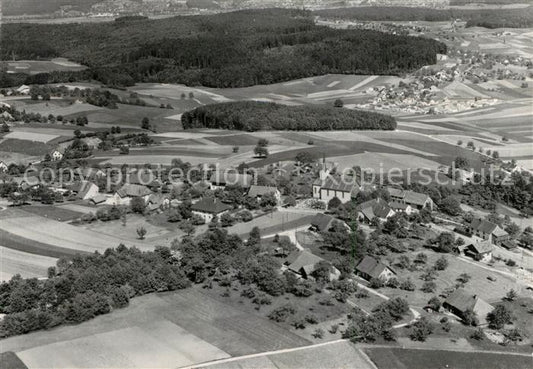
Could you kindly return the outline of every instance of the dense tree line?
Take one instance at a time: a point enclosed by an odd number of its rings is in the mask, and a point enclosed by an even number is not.
[[[467,27],[478,26],[489,28],[495,28],[506,27],[515,28],[530,27],[533,23],[533,7],[510,9],[444,9],[424,8],[402,7],[357,7],[353,8],[343,8],[319,10],[313,13],[326,18],[353,19],[361,21],[452,21],[458,19],[467,21]]]
[[[55,267],[49,268],[49,279],[39,280],[35,278],[25,279],[15,276],[8,282],[3,282],[0,286],[0,311],[6,315],[0,323],[0,337],[21,334],[40,329],[45,329],[65,323],[78,323],[109,312],[113,309],[127,306],[131,297],[157,291],[175,290],[187,287],[190,283],[179,266],[168,248],[160,248],[150,252],[142,252],[135,248],[127,248],[122,245],[114,249],[109,249],[103,254],[96,253],[84,256],[78,255],[71,260],[60,259]]]
[[[396,122],[393,117],[376,113],[321,106],[288,106],[272,103],[248,101],[215,104],[199,107],[182,115],[182,124],[185,129],[204,127],[252,131],[263,130],[346,130],[350,129],[363,130],[395,130]]]
[[[315,25],[311,13],[299,10],[278,9],[240,11],[215,15],[182,17],[154,20],[137,20],[133,22],[116,22],[100,23],[97,28],[90,24],[8,24],[3,27],[1,43],[1,56],[5,61],[14,55],[20,59],[49,58],[62,55],[91,68],[80,74],[69,74],[70,78],[91,77],[109,85],[128,85],[142,81],[170,82],[218,87],[236,87],[273,83],[328,73],[371,74],[398,74],[417,69],[424,65],[436,63],[436,53],[446,53],[446,45],[430,39],[401,36],[366,30],[341,30]]]

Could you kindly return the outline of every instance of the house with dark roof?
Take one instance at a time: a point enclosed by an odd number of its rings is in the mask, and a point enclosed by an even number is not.
[[[357,212],[359,221],[369,223],[373,220],[371,219],[377,218],[382,221],[386,221],[386,219],[394,215],[395,211],[391,209],[391,208],[383,199],[377,198],[365,202],[361,204],[357,207]]]
[[[299,275],[303,278],[308,279],[313,279],[312,274],[316,267],[318,263],[326,261],[318,256],[306,250],[297,250],[290,254],[287,259],[288,269],[294,273]],[[330,265],[330,280],[337,280],[340,276],[340,271],[328,262]]]
[[[251,185],[249,190],[248,192],[248,196],[255,198],[259,200],[265,195],[269,194],[273,194],[276,199],[278,204],[280,203],[281,199],[281,194],[279,190],[275,187],[271,186],[267,186]]]
[[[318,213],[311,219],[310,224],[310,228],[312,231],[319,232],[325,232],[330,230],[336,220],[335,218],[329,215],[321,213]]]
[[[505,241],[509,240],[510,238],[509,234],[504,230],[496,224],[489,221],[483,219],[475,218],[469,223],[465,225],[467,232],[471,234],[498,245]]]
[[[493,306],[488,303],[475,294],[468,293],[465,289],[459,288],[447,297],[443,303],[443,307],[464,320],[464,318],[467,311],[472,311],[476,314],[478,321],[478,325],[483,326],[487,324],[487,314],[493,310]]]
[[[401,203],[409,205],[416,211],[426,208],[433,211],[434,207],[434,203],[428,195],[412,191],[389,187],[388,191],[393,202]]]
[[[471,257],[477,261],[490,261],[492,258],[492,253],[493,247],[489,240],[484,241],[471,243],[465,246],[463,250],[465,255]]]
[[[213,218],[215,216],[219,217],[223,214],[227,212],[232,209],[232,206],[222,202],[218,199],[209,197],[205,197],[193,204],[192,203],[191,209],[193,213],[200,216],[204,219],[206,223],[210,222]]]
[[[106,204],[111,205],[128,205],[132,198],[140,197],[147,201],[149,197],[153,192],[145,186],[136,184],[125,183],[118,191],[106,200]]]
[[[252,175],[239,173],[235,171],[215,171],[210,177],[210,187],[212,190],[221,189],[225,189],[226,186],[239,186],[245,189],[249,189],[253,183],[253,179]]]
[[[338,176],[332,176],[324,172],[321,177],[315,180],[312,185],[313,198],[321,200],[327,204],[330,200],[336,197],[343,203],[346,203],[356,196],[360,189],[360,186],[354,178],[345,178]]]
[[[370,256],[365,256],[361,261],[356,267],[356,274],[367,280],[376,279],[380,279],[385,282],[387,281],[396,275],[396,273],[393,269]]]

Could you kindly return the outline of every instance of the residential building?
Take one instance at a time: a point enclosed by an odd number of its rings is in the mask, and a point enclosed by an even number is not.
[[[414,214],[415,210],[411,205],[399,202],[393,201],[389,202],[389,206],[393,211],[398,212],[404,213],[408,215]]]
[[[471,234],[498,245],[505,241],[509,240],[510,238],[509,234],[504,230],[496,224],[489,221],[483,219],[475,218],[469,223],[465,224],[466,231]]]
[[[95,205],[97,205],[105,203],[108,198],[108,197],[102,194],[98,194],[90,199],[90,202]]]
[[[63,149],[65,148],[57,147],[59,148],[55,149],[49,153],[50,155],[50,159],[53,161],[59,161],[63,159],[65,150]]]
[[[75,193],[77,198],[83,200],[89,200],[99,194],[99,188],[95,183],[88,181],[84,180],[75,182],[71,187],[70,185],[70,190]]]
[[[142,197],[146,202],[152,193],[152,191],[145,186],[136,184],[125,183],[118,191],[106,200],[106,203],[110,205],[128,205],[132,198],[138,197]]]
[[[414,211],[418,211],[426,208],[433,212],[434,207],[434,203],[428,195],[407,190],[400,189],[389,187],[388,190],[389,193],[393,202],[401,203],[406,204],[411,206]]]
[[[486,241],[476,242],[466,245],[463,250],[465,255],[471,257],[475,260],[480,261],[490,261],[492,258],[492,250],[493,248],[491,242],[487,240]]]
[[[477,295],[468,293],[465,289],[459,288],[447,297],[442,306],[463,320],[467,311],[472,311],[476,314],[478,321],[478,325],[482,326],[487,325],[487,314],[493,310],[493,306],[477,296]]]
[[[383,200],[379,198],[367,201],[363,203],[358,206],[358,211],[357,215],[360,222],[371,223],[372,219],[377,218],[382,221],[386,221],[386,219],[394,215],[395,211]]]
[[[201,216],[207,224],[212,220],[214,216],[218,217],[232,209],[231,205],[226,204],[215,198],[206,197],[195,203],[191,205],[191,209],[193,213]]]
[[[317,264],[326,261],[318,256],[306,250],[301,251],[297,250],[292,253],[287,257],[288,269],[289,270],[305,279],[313,279],[312,273],[316,268]],[[330,265],[330,280],[335,280],[339,279],[340,275],[340,271],[329,263]]]
[[[0,161],[0,173],[6,173],[8,169],[8,165],[3,161]]]
[[[221,189],[225,189],[226,186],[239,186],[245,189],[249,189],[253,183],[253,179],[252,175],[239,173],[235,171],[215,171],[211,176],[209,181],[210,183],[210,187],[212,190]]]
[[[380,279],[385,282],[396,276],[396,273],[393,269],[370,256],[365,256],[361,261],[356,267],[356,273],[366,280],[376,279]]]
[[[316,232],[324,232],[329,231],[332,227],[334,222],[338,222],[343,223],[346,227],[348,230],[348,227],[344,222],[340,221],[329,215],[321,213],[318,213],[311,219],[310,224],[310,229]]]
[[[248,192],[248,196],[256,198],[260,201],[261,197],[267,194],[273,194],[276,199],[277,203],[280,204],[281,200],[281,194],[279,190],[275,187],[271,186],[266,186],[252,185],[249,190]]]

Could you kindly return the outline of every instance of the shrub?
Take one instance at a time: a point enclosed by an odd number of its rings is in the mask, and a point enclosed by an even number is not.
[[[401,282],[400,287],[400,289],[410,291],[414,291],[416,287],[410,278],[407,278],[405,281]]]
[[[268,314],[269,319],[273,320],[277,322],[285,322],[289,316],[293,315],[296,313],[296,309],[291,305],[290,304],[286,304],[286,305],[281,306],[271,311],[269,315]]]
[[[430,334],[434,332],[434,327],[432,323],[428,321],[426,317],[422,317],[411,326],[410,336],[411,340],[418,341],[425,341]]]

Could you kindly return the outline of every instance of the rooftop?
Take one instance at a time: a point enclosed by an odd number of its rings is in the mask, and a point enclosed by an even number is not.
[[[192,205],[191,210],[204,213],[214,214],[218,214],[228,210],[232,209],[232,206],[226,204],[215,198],[208,197],[204,197],[199,201],[193,204]]]

